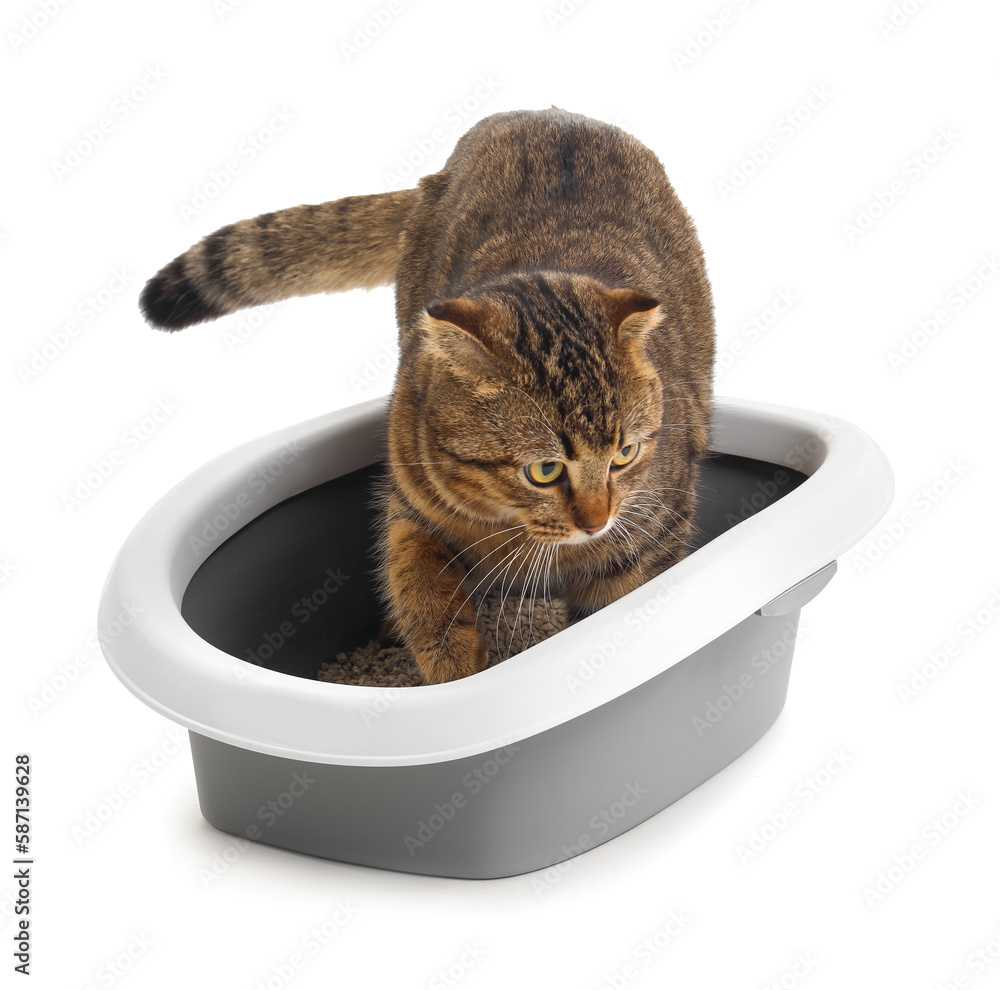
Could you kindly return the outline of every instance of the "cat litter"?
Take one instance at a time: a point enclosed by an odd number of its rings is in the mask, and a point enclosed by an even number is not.
[[[568,623],[567,608],[561,600],[531,602],[512,592],[503,599],[499,593],[473,599],[477,612],[477,628],[486,640],[489,648],[489,658],[487,666],[491,667],[561,631]],[[338,683],[377,687],[411,687],[422,683],[420,672],[409,649],[397,646],[383,646],[375,639],[349,652],[338,654],[335,661],[323,664],[317,675],[320,680]]]

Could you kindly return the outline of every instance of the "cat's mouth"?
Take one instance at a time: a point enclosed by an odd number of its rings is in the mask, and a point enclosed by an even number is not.
[[[576,527],[560,542],[571,544],[580,544],[589,543],[602,537],[607,536],[614,527],[616,521],[615,517],[610,517],[601,528],[586,528]]]
[[[601,528],[588,528],[564,526],[555,527],[550,524],[530,528],[528,534],[533,542],[545,544],[570,545],[586,544],[607,536],[614,528],[617,521],[617,516],[611,516]]]

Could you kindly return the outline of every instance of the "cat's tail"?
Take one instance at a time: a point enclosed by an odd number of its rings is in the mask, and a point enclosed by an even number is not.
[[[392,284],[399,259],[399,240],[405,221],[420,199],[419,188],[372,195],[353,196],[317,205],[298,206],[230,224],[205,237],[158,272],[145,286],[138,301],[144,318],[151,326],[171,332],[245,308],[297,296]]]

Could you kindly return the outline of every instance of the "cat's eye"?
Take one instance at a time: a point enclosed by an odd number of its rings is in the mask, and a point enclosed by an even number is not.
[[[544,485],[551,484],[562,476],[564,469],[564,464],[559,461],[538,461],[528,464],[525,468],[525,472],[530,481],[537,485]]]
[[[639,447],[639,443],[631,443],[620,449],[612,459],[612,465],[615,467],[622,467],[633,461],[638,453]]]

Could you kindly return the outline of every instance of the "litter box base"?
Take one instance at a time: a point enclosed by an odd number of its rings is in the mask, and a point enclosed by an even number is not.
[[[642,685],[589,712],[499,750],[451,761],[397,767],[320,764],[257,753],[191,732],[191,746],[202,814],[212,826],[243,838],[331,860],[425,875],[474,879],[509,877],[549,867],[604,843],[658,813],[732,762],[765,734],[784,706],[799,613],[797,609],[781,615],[755,614]]]

